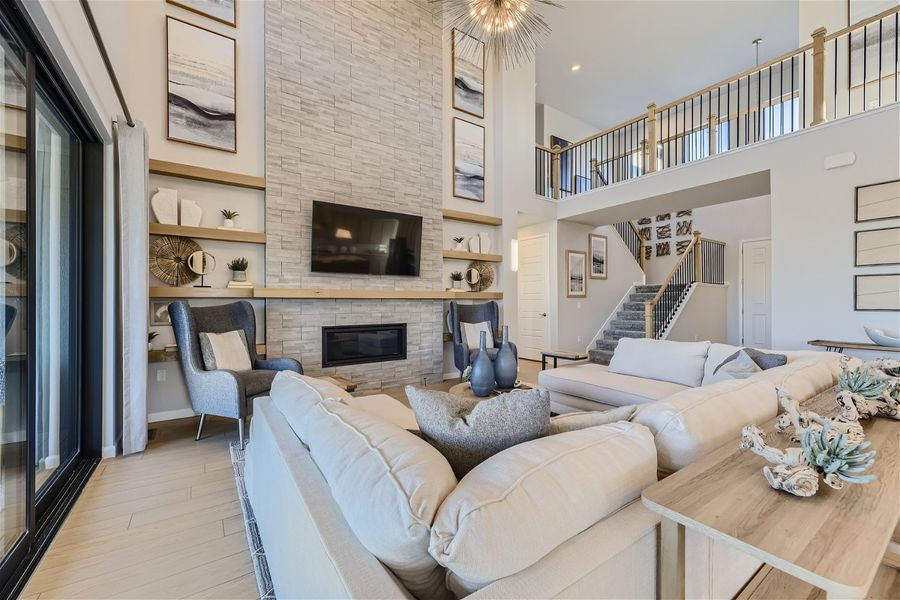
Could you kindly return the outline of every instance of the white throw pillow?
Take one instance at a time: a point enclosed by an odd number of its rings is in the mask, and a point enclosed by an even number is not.
[[[457,483],[449,464],[440,453],[416,435],[366,412],[333,401],[316,403],[309,411],[306,441],[311,455],[328,484],[332,495],[353,532],[366,549],[388,567],[414,596],[420,598],[445,598],[449,596],[444,583],[444,572],[428,551],[432,522],[439,507]]]
[[[721,376],[721,372],[715,373],[716,369],[730,356],[742,349],[740,346],[735,346],[727,344],[715,343],[711,343],[708,352],[704,367],[704,374],[701,385],[708,385],[719,381],[728,380],[729,378]]]
[[[721,374],[724,374],[723,380],[736,379],[745,379],[763,371],[763,370],[745,350],[740,350],[736,358],[719,367],[713,377],[717,377]]]
[[[671,382],[691,387],[698,387],[702,382],[707,355],[711,342],[680,342],[661,340],[634,338],[621,338],[618,343],[608,368],[609,372]]]
[[[480,348],[480,331],[486,331],[486,348],[494,348],[494,338],[491,330],[491,326],[489,322],[471,323],[461,322],[460,324],[463,329],[463,333],[467,346],[469,350],[476,350]]]
[[[218,334],[214,333],[200,332],[199,337],[200,347],[205,369],[212,370],[248,371],[252,369],[244,330],[240,329]]]
[[[308,436],[308,421],[309,411],[319,403],[325,401],[334,401],[341,402],[353,399],[351,395],[341,388],[327,381],[306,376],[291,371],[282,371],[277,373],[272,383],[269,394],[278,410],[283,414],[296,435],[306,444]]]
[[[656,453],[650,431],[634,423],[621,422],[537,439],[513,447],[491,457],[469,472],[442,504],[434,520],[429,551],[439,562],[459,577],[479,587],[521,571],[538,561],[559,545],[598,522],[640,496],[642,489],[656,482]]]
[[[550,421],[549,435],[553,435],[603,425],[629,420],[634,414],[636,410],[636,405],[628,405],[604,411],[571,412],[552,417]]]
[[[775,417],[778,412],[778,402],[775,388],[770,382],[755,378],[725,381],[711,385],[682,391],[664,400],[639,406],[637,413],[631,421],[647,426],[654,433],[660,471],[674,472],[690,464],[723,445],[732,442],[737,445],[743,426],[750,424],[761,424]]]

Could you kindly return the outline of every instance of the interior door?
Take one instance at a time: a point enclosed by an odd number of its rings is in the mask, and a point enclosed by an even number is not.
[[[742,242],[741,247],[742,274],[741,281],[742,321],[742,345],[760,348],[771,348],[771,239]]]
[[[545,234],[538,236],[519,240],[519,266],[517,282],[518,294],[518,309],[519,337],[517,341],[518,353],[520,357],[533,360],[540,360],[541,351],[549,348],[550,334],[549,303],[549,237]]]

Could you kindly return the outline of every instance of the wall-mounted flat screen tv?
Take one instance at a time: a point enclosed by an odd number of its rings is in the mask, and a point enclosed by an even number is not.
[[[380,275],[419,276],[422,238],[422,217],[413,215],[362,208],[318,201],[314,201],[312,223],[312,250],[311,271],[318,272]]]

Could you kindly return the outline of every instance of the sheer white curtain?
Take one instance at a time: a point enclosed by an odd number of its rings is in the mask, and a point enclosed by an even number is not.
[[[141,122],[137,122],[131,128],[121,116],[114,125],[117,246],[117,334],[118,385],[122,401],[122,448],[125,455],[144,450],[147,442],[147,376],[148,290],[149,280],[148,259],[149,249],[148,226],[148,136]]]

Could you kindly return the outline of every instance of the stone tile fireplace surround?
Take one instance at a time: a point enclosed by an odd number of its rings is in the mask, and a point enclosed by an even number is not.
[[[442,38],[440,5],[426,0],[386,0],[379,2],[286,2],[275,0],[266,3],[266,287],[299,288],[436,291],[445,288],[442,279]],[[359,391],[374,391],[390,386],[438,381],[442,372],[444,302],[440,300],[269,300],[266,311],[266,344],[272,355],[297,356],[308,374],[339,374],[359,383]],[[312,274],[310,270],[311,212],[314,199],[423,216],[421,277],[400,277]],[[407,323],[407,359],[322,369],[322,326]]]

